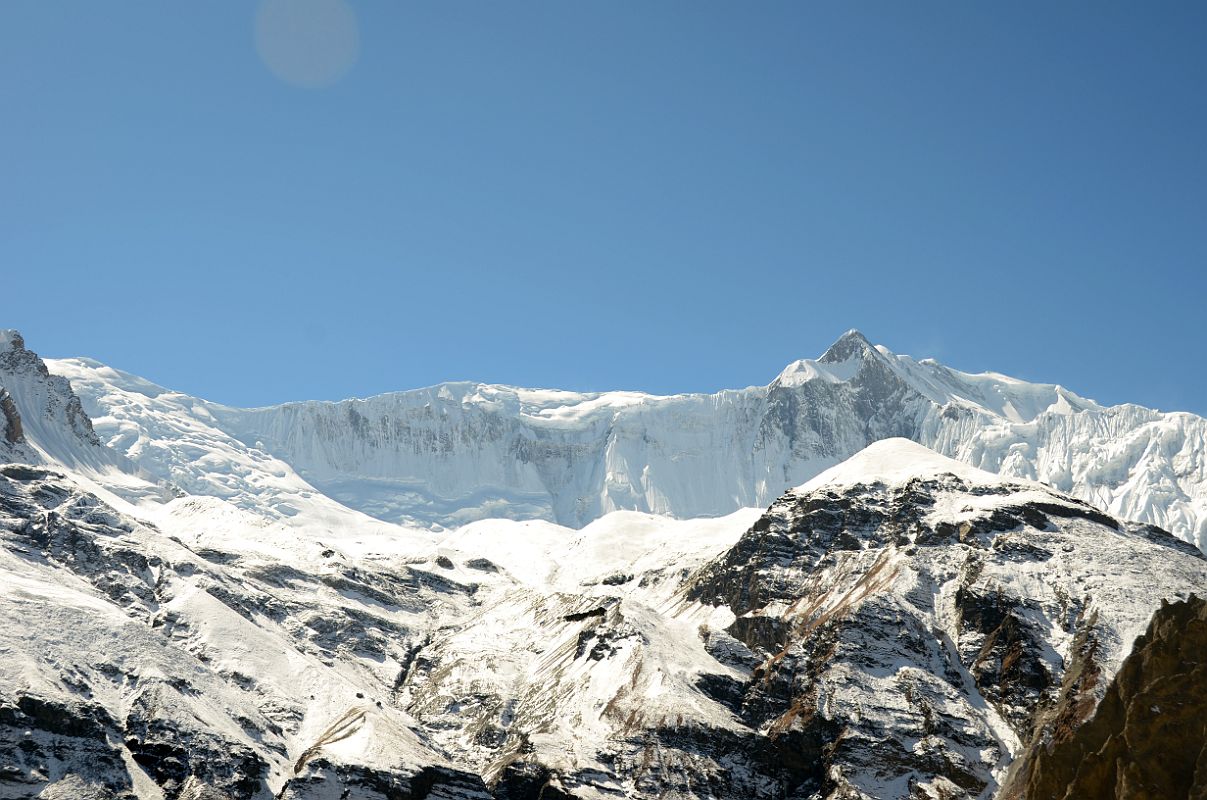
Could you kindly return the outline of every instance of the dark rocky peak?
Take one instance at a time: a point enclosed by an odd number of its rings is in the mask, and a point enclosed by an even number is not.
[[[882,357],[872,343],[859,331],[854,328],[845,333],[828,348],[818,361],[823,364],[830,364],[846,362],[853,358]]]
[[[907,557],[917,556],[925,548],[957,545],[972,549],[1008,548],[1005,537],[998,541],[998,535],[1027,527],[1043,530],[1050,527],[1052,518],[1086,518],[1117,529],[1118,523],[1098,510],[1077,501],[1052,495],[1050,503],[1022,497],[1028,487],[1009,482],[976,483],[969,475],[978,471],[953,461],[950,472],[928,471],[928,463],[919,461],[916,476],[902,480],[892,467],[880,474],[869,464],[865,480],[851,481],[852,472],[841,472],[845,464],[778,499],[726,555],[712,564],[693,588],[693,598],[726,605],[740,615],[778,601],[792,602],[799,596],[800,579],[831,568],[849,555],[881,551]],[[952,505],[951,496],[965,496],[969,502],[956,505],[969,510],[973,503],[985,510],[948,520],[935,513],[937,502]],[[885,451],[903,440],[887,440],[873,444],[864,452]],[[931,467],[942,457],[910,441],[907,446],[935,457]],[[834,482],[826,482],[826,474],[835,474]]]
[[[10,381],[15,380],[16,376],[21,376],[29,380],[44,382],[51,382],[55,380],[41,357],[36,353],[26,348],[24,338],[18,331],[11,329],[0,329],[0,375],[7,373],[11,376]],[[57,378],[70,391],[70,386],[66,379]]]
[[[45,367],[37,356],[26,348],[23,336],[17,331],[13,329],[0,329],[0,370],[13,371],[23,366],[35,369],[40,365],[43,374],[49,374]]]
[[[12,398],[6,389],[0,386],[0,420],[3,424],[1,431],[4,444],[17,445],[24,442],[24,438],[20,415]]]
[[[786,367],[772,384],[773,389],[777,387],[799,388],[804,385],[813,384],[815,389],[823,388],[817,384],[848,385],[854,387],[866,380],[870,372],[873,378],[881,380],[892,375],[892,370],[889,359],[874,346],[859,331],[852,329],[840,337],[818,360],[804,359],[793,362]]]
[[[95,432],[92,422],[67,378],[51,373],[40,356],[26,347],[24,337],[16,330],[0,330],[0,414],[5,426],[5,436],[12,445],[18,436],[33,449],[19,454],[23,461],[38,458],[34,450],[66,465],[117,465],[133,469],[122,456],[104,446]]]

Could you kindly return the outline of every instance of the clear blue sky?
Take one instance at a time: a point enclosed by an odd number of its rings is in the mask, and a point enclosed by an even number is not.
[[[340,67],[310,88],[255,2],[6,2],[0,13],[0,326],[20,328],[43,355],[89,355],[181,390],[237,405],[363,395],[459,378],[578,389],[709,390],[768,382],[788,360],[815,356],[850,326],[898,352],[1067,385],[1095,399],[1207,412],[1207,3],[583,2],[502,3],[350,1],[359,39],[337,13],[338,49],[324,64]]]

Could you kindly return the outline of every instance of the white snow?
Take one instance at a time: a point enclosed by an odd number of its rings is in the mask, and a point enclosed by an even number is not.
[[[303,753],[320,744],[325,758],[380,768],[452,762],[493,777],[511,756],[481,744],[489,726],[517,727],[543,763],[555,769],[595,771],[607,792],[636,793],[624,763],[633,731],[686,724],[749,733],[731,710],[697,688],[703,674],[745,681],[751,670],[721,663],[705,649],[706,636],[735,622],[733,610],[687,601],[689,582],[736,543],[783,488],[893,487],[917,477],[956,476],[969,485],[1007,487],[1001,494],[940,490],[926,522],[970,522],[1007,503],[1068,501],[1028,479],[1048,477],[1101,501],[1144,503],[1139,512],[1201,520],[1202,419],[1129,407],[1105,410],[1061,390],[990,376],[966,376],[876,350],[838,360],[796,363],[770,387],[705,395],[581,394],[462,383],[338,404],[302,403],[257,410],[232,409],[183,395],[87,360],[52,361],[83,397],[100,437],[120,455],[66,433],[72,422],[58,411],[69,387],[26,376],[15,382],[42,459],[76,492],[89,491],[132,518],[102,533],[102,546],[156,557],[141,577],[154,593],[145,603],[99,589],[115,576],[102,559],[97,586],[70,567],[0,549],[0,619],[22,621],[0,627],[0,694],[30,691],[71,698],[62,678],[76,670],[97,685],[97,703],[124,710],[146,686],[165,687],[164,719],[222,736],[267,754],[270,789],[278,791]],[[979,580],[1034,600],[1054,671],[1068,654],[1070,635],[1056,621],[1073,595],[1099,614],[1104,665],[1113,670],[1159,598],[1146,590],[1157,572],[1167,595],[1207,580],[1200,562],[1170,566],[1169,548],[1077,519],[1027,540],[1052,550],[1052,559],[985,566]],[[958,640],[953,588],[967,555],[957,546],[914,558],[902,550],[855,550],[843,567],[799,577],[822,593],[807,603],[771,603],[756,613],[807,618],[879,599]],[[939,709],[991,734],[1007,754],[1018,749],[1015,735],[985,700],[904,664],[886,674],[864,675],[838,664],[822,684],[821,702],[894,721],[902,681],[933,689]],[[851,386],[869,368],[904,376],[923,437],[959,461],[897,436],[867,444]],[[788,427],[777,422],[794,407],[785,397],[830,398],[816,421],[804,410]],[[364,511],[430,524],[428,529],[373,518]],[[922,612],[904,599],[912,595],[934,606]],[[140,798],[158,791],[139,777]],[[490,514],[545,518],[475,519]],[[882,579],[862,580],[882,563]]]
[[[909,439],[895,437],[873,443],[842,463],[826,470],[794,490],[797,494],[812,491],[824,486],[849,486],[879,482],[889,486],[901,484],[915,478],[924,478],[950,474],[972,483],[992,485],[1003,482],[999,476],[944,456]]]
[[[766,507],[788,488],[802,484],[876,440],[902,434],[959,461],[1006,477],[1042,481],[1122,516],[1159,525],[1207,548],[1207,421],[1190,414],[1164,414],[1135,406],[1103,407],[1054,384],[1034,384],[995,373],[968,374],[869,345],[853,331],[831,349],[839,355],[793,362],[770,385],[710,394],[652,395],[636,392],[582,393],[461,382],[337,403],[305,402],[258,409],[236,409],[189,397],[83,358],[48,362],[54,372],[69,376],[102,438],[149,474],[191,493],[221,497],[242,508],[279,519],[338,504],[385,520],[439,529],[491,518],[542,519],[577,529],[617,509],[684,518],[720,517],[742,508]],[[861,394],[884,391],[885,405],[873,422],[862,417]]]

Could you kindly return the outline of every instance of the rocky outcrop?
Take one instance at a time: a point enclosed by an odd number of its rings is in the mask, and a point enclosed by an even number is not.
[[[124,763],[119,745],[121,725],[107,710],[98,704],[81,700],[54,699],[21,692],[11,695],[0,694],[0,797],[48,796],[39,793],[52,786],[59,786],[63,797],[87,798],[91,800],[136,800],[132,779]]]
[[[479,776],[464,771],[439,767],[425,767],[414,773],[370,770],[360,766],[334,763],[326,759],[317,759],[307,765],[304,773],[287,781],[277,796],[278,800],[325,800],[332,797],[367,797],[388,800],[491,800],[495,796],[487,788]]]
[[[20,416],[12,396],[0,385],[0,414],[3,418],[3,439],[8,445],[20,444],[24,439]]]
[[[1000,796],[1004,800],[1072,800],[1080,797],[1125,800],[1177,800],[1207,797],[1207,600],[1193,595],[1189,600],[1163,604],[1107,686],[1103,698],[1084,724],[1074,727],[1057,726],[1022,754]],[[1079,686],[1072,694],[1075,698],[1084,695]]]
[[[34,384],[23,393],[31,398],[38,397],[42,402],[27,409],[27,413],[54,416],[60,415],[67,428],[88,445],[99,446],[100,442],[95,432],[90,418],[84,411],[79,398],[65,377],[51,374],[43,360],[34,352],[26,348],[23,337],[17,331],[4,331],[0,337],[0,374],[7,374],[14,384]],[[14,385],[8,395],[17,392],[25,386]]]
[[[102,444],[68,379],[50,372],[45,362],[34,352],[26,348],[24,340],[16,331],[0,329],[0,462],[37,463],[47,460],[75,468],[104,471],[115,469],[134,475],[139,471],[129,459]]]

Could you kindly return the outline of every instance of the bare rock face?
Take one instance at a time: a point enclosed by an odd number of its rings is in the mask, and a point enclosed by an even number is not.
[[[104,446],[96,434],[91,421],[67,378],[50,372],[42,358],[26,347],[23,337],[16,331],[0,329],[0,462],[38,463],[48,458],[61,464],[76,467],[117,467],[129,472],[135,471],[134,465],[122,455]]]
[[[23,433],[20,416],[12,397],[4,388],[0,386],[0,413],[3,417],[3,439],[10,445],[14,445],[23,441]]]
[[[85,701],[47,698],[19,692],[13,695],[0,695],[0,791],[5,797],[38,796],[38,792],[56,784],[68,796],[104,800],[135,800],[132,782],[122,760],[121,750],[111,743],[120,737],[120,723],[100,705]]]
[[[1163,603],[1109,685],[1100,704],[1087,723],[1045,742],[1036,742],[1018,762],[1012,779],[1000,795],[1003,799],[1070,800],[1077,798],[1116,798],[1120,800],[1175,800],[1207,797],[1207,601],[1196,595],[1186,601]]]
[[[23,337],[15,331],[6,331],[0,339],[0,373],[8,373],[15,384],[28,383],[37,386],[38,390],[28,392],[30,399],[38,398],[38,406],[26,409],[29,414],[40,413],[50,416],[61,414],[69,429],[89,445],[99,446],[100,442],[95,433],[91,420],[84,411],[80,401],[66,378],[50,373],[44,361],[34,352],[27,349]],[[16,408],[9,391],[5,393],[10,395],[9,402]]]

